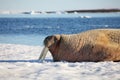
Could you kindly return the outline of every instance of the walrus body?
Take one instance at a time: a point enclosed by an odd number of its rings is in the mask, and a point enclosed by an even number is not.
[[[46,46],[51,53],[54,61],[64,61],[73,62],[90,61],[96,62],[101,61],[120,61],[120,29],[98,29],[94,30],[91,30],[77,34],[64,35],[55,35],[46,37],[46,39],[44,40],[45,48]],[[45,54],[43,50],[42,54],[39,59],[41,59],[43,54]]]

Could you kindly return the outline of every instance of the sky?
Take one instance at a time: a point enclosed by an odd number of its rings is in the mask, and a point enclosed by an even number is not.
[[[115,8],[119,8],[120,10],[120,0],[0,0],[0,11],[30,11],[34,10],[39,11],[57,11],[62,10],[60,11],[65,10],[71,10],[86,9],[101,9],[106,8],[104,9]]]

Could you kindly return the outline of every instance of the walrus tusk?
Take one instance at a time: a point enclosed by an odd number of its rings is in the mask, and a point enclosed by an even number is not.
[[[39,55],[39,60],[44,60],[48,51],[48,48],[46,47],[44,47],[42,51],[40,57]]]

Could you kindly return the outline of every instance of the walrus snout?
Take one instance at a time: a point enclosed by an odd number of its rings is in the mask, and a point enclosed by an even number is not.
[[[44,46],[45,46],[42,51],[40,57],[39,55],[39,60],[44,60],[46,56],[48,51],[49,51],[49,48],[57,43],[60,39],[60,35],[52,35],[54,36],[49,36],[45,38],[44,42]]]
[[[45,38],[44,42],[44,46],[49,47],[53,44],[55,43],[54,36],[49,36]]]

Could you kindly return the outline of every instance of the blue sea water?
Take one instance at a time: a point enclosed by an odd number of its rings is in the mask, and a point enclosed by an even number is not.
[[[42,45],[42,43],[45,37],[49,35],[58,34],[70,34],[82,32],[87,30],[96,29],[100,29],[111,28],[120,29],[120,13],[118,14],[117,12],[117,17],[115,13],[114,15],[112,14],[106,15],[106,13],[102,14],[99,14],[98,16],[97,12],[95,15],[91,14],[89,15],[93,17],[91,18],[80,18],[80,15],[75,16],[73,15],[71,16],[65,15],[57,17],[55,16],[49,17],[51,16],[46,17],[40,16],[33,16],[31,17],[30,15],[26,17],[22,17],[14,15],[10,16],[0,16],[0,45],[1,43],[16,44],[35,45]]]

